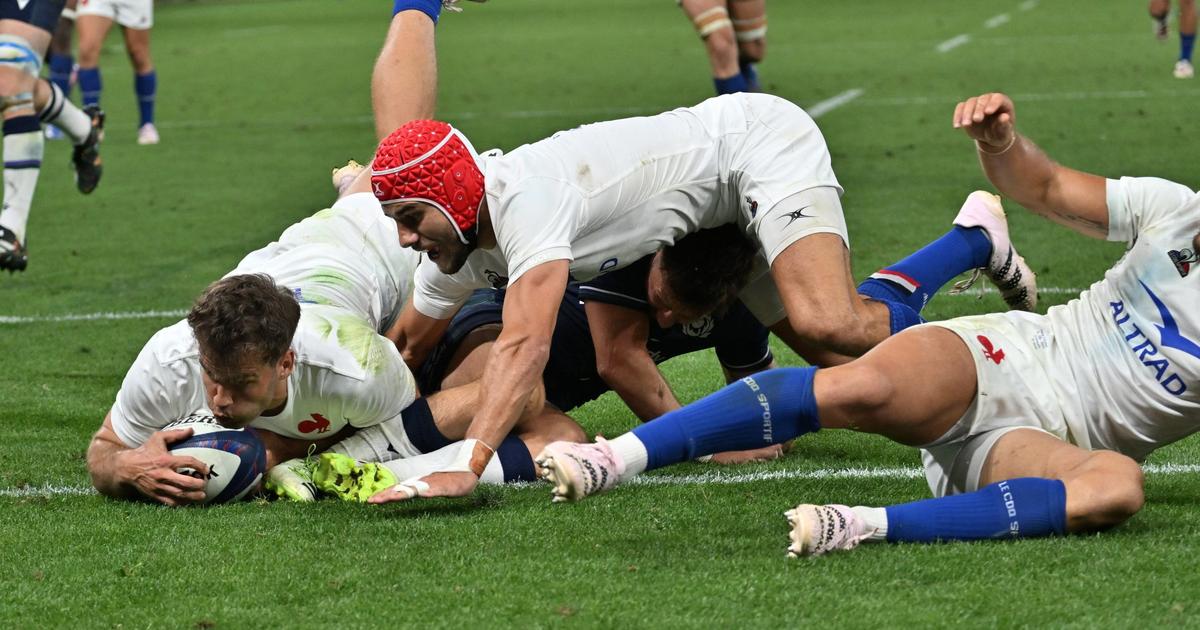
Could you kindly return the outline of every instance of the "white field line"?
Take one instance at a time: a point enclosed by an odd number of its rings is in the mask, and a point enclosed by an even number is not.
[[[173,310],[126,311],[116,312],[106,312],[24,316],[0,316],[0,325],[14,325],[40,323],[49,323],[91,321],[117,321],[143,319],[174,319],[184,317],[188,311],[181,309]],[[1068,287],[1040,287],[1039,294],[1045,295],[1077,295],[1085,289]],[[981,291],[985,294],[993,294],[998,292],[992,287],[984,287],[980,289],[973,288],[959,294],[939,293],[938,296],[957,297],[977,297]]]
[[[867,479],[882,479],[905,480],[924,478],[924,472],[918,468],[877,468],[857,467],[853,468],[805,470],[782,470],[742,473],[715,472],[691,475],[650,475],[633,478],[627,485],[657,486],[727,485],[784,480]],[[14,498],[64,496],[84,496],[97,494],[92,487],[46,484],[39,486],[0,489],[0,498]],[[1170,476],[1200,473],[1200,464],[1151,464],[1143,466],[1144,472],[1150,475]],[[541,486],[536,483],[510,484],[521,487]]]
[[[996,28],[1010,21],[1010,16],[1004,12],[1003,14],[999,14],[990,18],[984,22],[984,27],[990,29]]]
[[[853,88],[845,91],[825,100],[819,102],[807,108],[806,111],[812,118],[816,119],[829,112],[855,100],[862,96],[864,90],[860,88]]]
[[[969,42],[971,38],[969,34],[960,34],[938,44],[936,47],[937,52],[942,53],[946,53]]]
[[[1038,0],[1026,0],[1019,5],[1019,9],[1022,11],[1028,11],[1033,9],[1038,6]]]

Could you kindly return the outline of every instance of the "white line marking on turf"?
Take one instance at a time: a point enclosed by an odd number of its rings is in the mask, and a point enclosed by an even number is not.
[[[999,14],[986,20],[984,24],[985,28],[992,29],[1000,26],[1010,21],[1010,16],[1005,13],[1003,14]]]
[[[664,486],[707,485],[731,485],[764,481],[788,480],[843,479],[916,479],[925,477],[923,470],[918,468],[879,468],[854,467],[838,469],[795,470],[781,470],[740,473],[716,472],[691,475],[651,475],[636,477],[625,485]],[[53,496],[85,496],[97,494],[93,488],[86,486],[70,486],[55,484],[45,484],[40,486],[29,486],[18,488],[0,488],[0,498],[19,498]],[[1200,473],[1200,464],[1176,464],[1168,463],[1143,465],[1143,471],[1150,475],[1175,475]],[[510,484],[519,487],[532,487],[542,485],[538,483]]]
[[[1038,4],[1038,0],[1026,0],[1019,5],[1019,9],[1022,11],[1028,11],[1036,8]]]
[[[936,50],[940,53],[946,53],[956,48],[969,42],[971,38],[969,34],[960,34],[947,40],[942,42],[936,46]]]
[[[830,98],[819,102],[809,107],[805,108],[808,114],[815,119],[860,97],[865,91],[860,88],[856,88],[847,90]]]
[[[117,321],[143,319],[172,319],[184,317],[188,311],[183,309],[162,310],[107,312],[22,316],[0,315],[0,325],[9,325],[89,321]],[[1041,295],[1077,295],[1085,289],[1070,287],[1042,287],[1038,290]],[[957,297],[977,297],[980,289],[972,289],[960,294],[939,293],[938,296]],[[997,293],[995,287],[983,287],[982,292],[989,295]]]
[[[111,312],[34,316],[0,316],[0,324],[17,324],[55,322],[86,321],[104,321],[159,318],[177,318],[186,315],[187,311],[180,309],[173,310],[161,310],[139,311]]]

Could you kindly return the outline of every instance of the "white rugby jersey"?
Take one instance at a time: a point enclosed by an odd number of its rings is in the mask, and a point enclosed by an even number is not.
[[[250,425],[288,437],[314,440],[333,436],[346,425],[362,427],[381,423],[399,415],[416,397],[415,382],[394,344],[371,328],[360,316],[336,307],[317,305],[304,305],[291,348],[296,352],[296,366],[288,381],[288,397],[285,408],[278,415],[256,418]],[[143,444],[154,431],[207,407],[197,344],[186,319],[159,331],[150,339],[128,371],[111,411],[112,425],[118,437],[131,448]]]
[[[412,279],[420,257],[420,253],[400,246],[395,222],[384,214],[381,205],[370,192],[345,196],[328,209],[320,211],[285,230],[278,240],[247,255],[229,275],[265,272],[279,284],[291,288],[300,302],[339,306],[362,316],[379,332],[385,332],[391,326],[412,290]]]
[[[432,263],[418,267],[413,303],[422,314],[439,319],[449,319],[475,288],[512,283],[532,267],[553,260],[569,259],[572,276],[581,281],[624,267],[696,230],[736,222],[744,228],[753,222],[759,208],[764,212],[787,196],[817,186],[838,187],[824,139],[811,119],[798,107],[778,97],[759,94],[737,94],[712,98],[694,107],[677,109],[663,114],[586,125],[519,148],[505,155],[481,157],[487,203],[498,246],[473,252],[462,269],[452,276],[441,274]],[[747,198],[742,189],[752,176],[758,199]],[[784,154],[788,159],[769,159]]]
[[[1085,447],[1114,449],[1140,460],[1157,448],[1200,430],[1200,273],[1192,243],[1200,228],[1200,196],[1184,186],[1157,178],[1124,178],[1106,182],[1110,240],[1127,242],[1130,248],[1122,259],[1075,301],[1048,310],[1059,352],[1056,388],[1075,441]]]

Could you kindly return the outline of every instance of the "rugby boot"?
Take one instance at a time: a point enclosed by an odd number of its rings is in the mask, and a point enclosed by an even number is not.
[[[318,490],[336,496],[344,501],[365,502],[373,495],[397,485],[397,480],[394,474],[381,464],[360,462],[351,457],[336,453],[324,453],[320,457],[312,476],[312,480]]]
[[[317,500],[319,492],[313,480],[313,473],[316,467],[316,458],[307,457],[292,459],[281,463],[271,468],[268,472],[264,481],[264,487],[268,495],[286,500],[300,502],[312,502]]]
[[[15,233],[0,225],[0,270],[6,270],[12,273],[25,270],[28,262],[27,248],[17,239]]]
[[[992,251],[987,267],[974,270],[969,278],[954,285],[949,294],[959,294],[970,288],[982,274],[995,286],[1010,309],[1028,311],[1033,311],[1037,303],[1037,293],[1036,276],[1011,243],[1006,217],[999,197],[985,191],[975,191],[968,196],[952,224],[965,228],[979,227],[984,230],[992,244]]]
[[[874,532],[851,508],[843,505],[824,505],[802,504],[784,513],[791,527],[789,535],[790,542],[787,552],[788,557],[815,556],[838,550],[852,550]]]
[[[608,490],[616,485],[625,467],[604,438],[598,437],[593,445],[559,441],[547,445],[536,458],[536,462],[541,469],[540,477],[552,484],[552,502],[579,501],[585,497]]]
[[[104,133],[103,129],[105,117],[104,113],[97,105],[90,105],[85,107],[83,111],[90,117],[92,125],[91,131],[84,142],[74,147],[72,158],[72,164],[75,171],[75,180],[78,190],[84,194],[90,194],[97,186],[102,174],[102,164],[99,152],[99,144],[103,139]]]
[[[344,194],[349,187],[365,168],[365,167],[355,160],[351,159],[344,166],[333,168],[331,175],[333,185],[339,196]]]

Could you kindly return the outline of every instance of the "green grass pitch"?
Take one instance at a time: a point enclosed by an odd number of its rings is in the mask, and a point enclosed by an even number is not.
[[[0,282],[0,627],[548,627],[1050,626],[1086,628],[1200,624],[1196,473],[1166,465],[1196,462],[1194,439],[1152,456],[1145,511],[1115,531],[1092,536],[1004,543],[879,546],[816,560],[786,561],[784,510],[798,502],[895,503],[927,496],[914,452],[877,437],[831,431],[804,438],[782,461],[727,470],[689,464],[578,505],[550,505],[547,487],[484,488],[471,499],[376,508],[327,502],[308,506],[255,502],[209,509],[176,510],[110,501],[89,493],[83,453],[132,360],[147,338],[174,318],[68,319],[94,313],[179,312],[206,285],[291,223],[330,203],[329,168],[373,149],[368,75],[391,14],[382,0],[229,1],[160,3],[153,39],[160,80],[160,146],[137,147],[131,74],[116,34],[103,55],[108,130],[104,182],[92,197],[79,197],[70,182],[68,146],[50,142],[31,220],[29,271]],[[856,272],[861,277],[943,232],[968,191],[986,186],[968,141],[948,124],[956,99],[999,88],[1017,97],[1020,126],[1061,162],[1104,175],[1158,175],[1196,187],[1196,84],[1170,76],[1177,44],[1154,41],[1142,2],[1036,0],[818,3],[771,0],[769,53],[760,73],[768,90],[808,107],[855,89],[861,94],[820,117],[845,194]],[[712,91],[703,50],[681,12],[669,0],[495,0],[444,16],[439,27],[440,114],[464,128],[478,148],[513,146],[577,124],[693,104]],[[1043,309],[1096,280],[1123,250],[1061,230],[1009,204],[1015,239],[1040,275]],[[695,399],[719,385],[712,357],[694,355],[665,368],[681,397]],[[631,415],[610,395],[576,414],[590,431],[613,435],[630,426]],[[1000,301],[940,295],[927,312],[936,319],[997,309]],[[685,478],[720,473],[720,484]],[[940,53],[959,34],[966,42]]]

